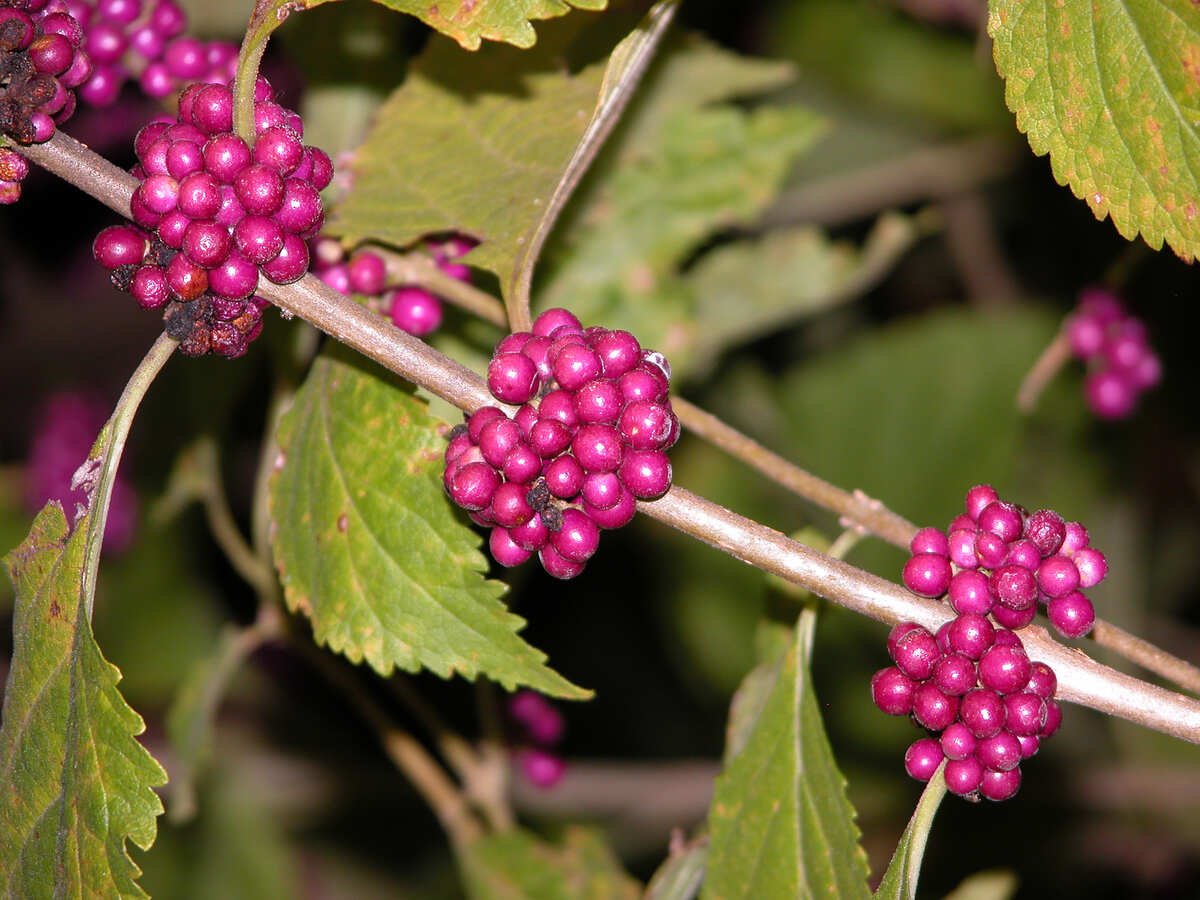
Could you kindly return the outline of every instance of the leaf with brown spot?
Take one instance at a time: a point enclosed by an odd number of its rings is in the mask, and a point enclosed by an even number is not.
[[[1036,154],[1049,154],[1056,179],[1086,201],[1098,219],[1110,216],[1119,233],[1130,240],[1140,236],[1156,250],[1165,242],[1185,261],[1200,256],[1200,219],[1196,218],[1200,194],[1200,16],[1191,0],[1095,0],[1091,3],[1053,2],[1046,0],[991,0],[988,23],[997,69],[1006,81],[1006,100]]]
[[[409,386],[338,344],[318,359],[279,428],[278,439],[288,461],[270,482],[270,508],[275,527],[274,554],[288,606],[310,617],[315,638],[356,663],[365,661],[384,676],[398,668],[414,672],[425,667],[445,678],[457,673],[472,681],[481,674],[511,689],[524,685],[555,696],[580,700],[591,695],[545,665],[546,656],[516,635],[525,622],[509,612],[501,600],[506,584],[486,578],[487,561],[479,551],[480,537],[461,521],[441,487],[443,423],[431,416]],[[404,409],[406,425],[394,413]]]

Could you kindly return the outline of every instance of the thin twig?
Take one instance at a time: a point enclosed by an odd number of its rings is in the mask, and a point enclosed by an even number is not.
[[[234,569],[261,596],[270,595],[275,583],[274,572],[269,563],[257,555],[243,536],[234,518],[221,483],[219,467],[214,448],[211,453],[209,477],[205,478],[202,502],[209,528],[215,540]]]
[[[767,528],[677,487],[660,500],[638,504],[641,511],[753,565],[780,576],[840,604],[886,622],[910,620],[935,628],[949,617],[949,607],[916,597],[897,585],[823,555]],[[496,402],[479,376],[309,275],[291,285],[279,286],[260,278],[259,293],[404,378],[414,382],[467,412]],[[1093,661],[1085,654],[1056,643],[1043,629],[1031,626],[1022,631],[1033,656],[1055,666],[1063,698],[1200,744],[1200,702],[1132,678]],[[116,209],[126,211],[136,180],[60,133],[29,156],[35,161],[54,160],[52,171]],[[114,185],[124,188],[124,194],[114,193]]]
[[[1053,339],[1044,349],[1022,381],[1016,396],[1016,408],[1025,415],[1033,411],[1044,388],[1072,357],[1070,343],[1064,331],[1060,330]]]

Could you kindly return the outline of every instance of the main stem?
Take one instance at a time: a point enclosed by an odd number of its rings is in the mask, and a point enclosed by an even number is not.
[[[902,587],[820,553],[777,532],[677,486],[657,501],[638,503],[640,511],[741,560],[797,584],[829,600],[886,623],[912,620],[934,630],[953,615],[946,605],[914,596]],[[261,278],[258,293],[404,378],[419,385],[467,412],[495,403],[481,377],[329,287],[310,275],[290,285],[276,285]],[[1200,744],[1200,702],[1120,673],[1050,638],[1043,628],[1030,626],[1021,632],[1031,657],[1051,664],[1059,678],[1059,697]],[[23,149],[22,153],[126,215],[137,181],[59,131],[48,143]]]

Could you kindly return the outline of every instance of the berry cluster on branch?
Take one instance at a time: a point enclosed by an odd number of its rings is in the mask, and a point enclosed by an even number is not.
[[[1020,762],[1036,754],[1042,741],[1053,735],[1061,725],[1062,709],[1054,699],[1058,680],[1048,664],[1030,661],[1019,636],[1009,629],[995,628],[986,616],[965,612],[942,626],[935,635],[913,622],[900,623],[891,630],[886,644],[894,665],[876,672],[871,681],[872,700],[883,712],[893,715],[911,715],[915,723],[937,736],[918,739],[906,750],[905,770],[917,780],[928,781],[942,762],[947,760],[944,776],[948,790],[967,799],[1005,800],[1016,794],[1021,782]]]
[[[287,284],[304,276],[310,264],[308,242],[324,222],[320,193],[333,177],[332,163],[322,150],[303,145],[300,116],[274,103],[270,84],[260,77],[255,90],[256,140],[252,147],[232,132],[233,97],[228,85],[212,83],[193,83],[182,93],[177,120],[159,119],[143,127],[134,140],[138,162],[132,171],[141,181],[130,202],[134,225],[113,226],[100,232],[93,245],[94,256],[110,273],[115,287],[131,293],[144,309],[164,308],[168,334],[181,341],[181,351],[192,356],[213,352],[232,358],[241,355],[261,330],[261,313],[270,303],[254,295],[260,273],[276,284]]]
[[[1106,289],[1090,288],[1081,292],[1077,308],[1064,323],[1064,331],[1073,354],[1090,368],[1084,384],[1084,396],[1089,407],[1098,418],[1109,420],[1123,419],[1133,411],[1141,394],[1158,383],[1162,376],[1161,362],[1149,345],[1144,324],[1136,317],[1128,314],[1118,297]]]
[[[444,486],[450,498],[478,524],[491,527],[489,546],[494,559],[503,566],[519,565],[535,552],[550,575],[565,579],[578,575],[598,547],[600,529],[621,528],[635,516],[636,501],[660,498],[671,486],[672,470],[666,452],[677,440],[681,429],[669,401],[670,368],[662,354],[642,348],[632,333],[596,327],[584,329],[576,317],[564,309],[542,312],[529,331],[513,333],[497,344],[486,379],[492,397],[521,407],[511,419],[498,406],[479,409],[451,433],[445,456]]]
[[[990,484],[973,486],[966,494],[966,513],[956,517],[945,531],[932,527],[920,529],[911,542],[912,555],[903,568],[903,582],[913,593],[932,598],[946,597],[956,612],[990,615],[1004,628],[1021,628],[1033,621],[1039,602],[1045,605],[1050,624],[1064,637],[1077,638],[1087,635],[1096,619],[1093,606],[1082,590],[1098,585],[1107,573],[1107,561],[1101,552],[1089,546],[1088,530],[1078,522],[1066,522],[1055,511],[1046,509],[1030,514],[1018,505],[1001,500]]]

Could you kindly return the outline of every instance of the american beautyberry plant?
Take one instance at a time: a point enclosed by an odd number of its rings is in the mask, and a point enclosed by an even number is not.
[[[659,2],[380,4],[146,0],[0,0],[0,237],[7,399],[0,435],[0,514],[12,587],[0,607],[10,631],[0,732],[0,896],[628,898],[912,898],[920,895],[1028,896],[1187,896],[1200,862],[1189,805],[1200,727],[1194,624],[1197,447],[1189,331],[1170,327],[1200,245],[1192,101],[1200,10],[1183,0],[1051,6],[822,0],[721,9]]]

